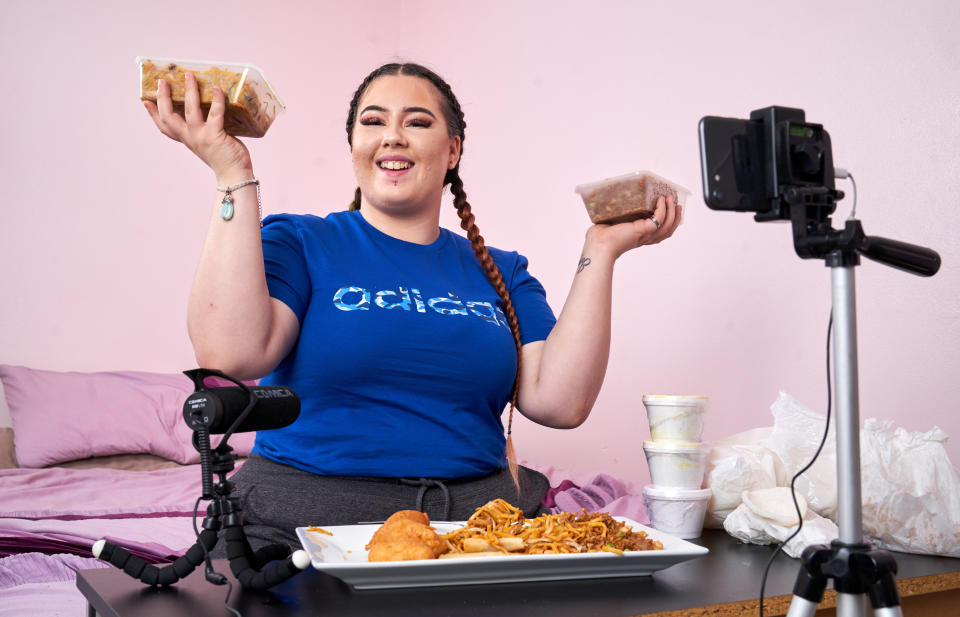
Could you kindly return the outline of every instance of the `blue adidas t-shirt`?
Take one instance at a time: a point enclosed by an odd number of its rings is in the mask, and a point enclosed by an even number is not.
[[[270,294],[287,304],[300,320],[300,333],[295,348],[262,383],[290,386],[301,397],[301,417],[287,428],[258,432],[254,452],[280,462],[322,475],[450,478],[482,475],[505,466],[505,440],[501,414],[507,404],[516,372],[516,348],[499,299],[466,238],[441,228],[438,240],[426,246],[399,240],[377,230],[357,212],[337,212],[322,218],[309,215],[281,215],[265,218],[262,232],[265,267]],[[527,260],[519,254],[487,248],[502,274],[517,315],[523,343],[546,339],[556,320],[539,282],[527,272]]]

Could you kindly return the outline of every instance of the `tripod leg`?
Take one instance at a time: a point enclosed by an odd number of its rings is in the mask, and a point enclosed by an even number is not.
[[[302,549],[291,553],[287,547],[274,548],[268,547],[268,552],[275,550],[280,551],[287,556],[283,561],[278,561],[259,569],[251,563],[252,553],[241,525],[227,526],[225,532],[227,555],[230,561],[232,571],[243,587],[255,589],[265,589],[277,584],[295,575],[308,566],[310,562],[309,556]],[[262,548],[257,554],[266,554]]]
[[[897,570],[896,562],[891,554],[885,551],[873,550],[868,554],[876,569],[876,578],[869,588],[869,596],[874,615],[881,617],[902,617],[902,612],[899,594],[896,584],[895,577]]]
[[[152,586],[159,585],[170,585],[187,576],[204,560],[204,546],[208,552],[217,542],[218,534],[216,530],[205,529],[201,534],[197,542],[183,555],[167,566],[160,567],[148,564],[142,559],[133,555],[128,551],[116,545],[105,540],[99,540],[93,545],[92,552],[94,556],[108,562],[117,567],[122,569],[130,576]]]
[[[873,609],[873,614],[877,617],[903,617],[903,613],[900,605],[895,607],[890,607],[878,609]]]
[[[869,595],[874,615],[878,617],[902,617],[903,615],[898,592],[893,575],[891,574],[888,580],[878,580],[870,590]]]
[[[813,617],[817,610],[819,604],[795,595],[793,597],[788,611],[785,617]]]
[[[255,552],[249,553],[251,563],[255,568],[260,569],[267,564],[272,561],[284,559],[292,553],[289,546],[282,544],[273,544],[264,547]]]
[[[827,582],[827,578],[822,571],[822,565],[828,561],[832,553],[832,549],[825,545],[811,545],[804,550],[801,556],[801,568],[797,576],[793,591],[793,597],[786,617],[813,617],[817,610],[818,605],[822,601]]]
[[[858,617],[866,615],[866,596],[862,594],[838,592],[836,599],[837,604],[836,611],[837,617]]]

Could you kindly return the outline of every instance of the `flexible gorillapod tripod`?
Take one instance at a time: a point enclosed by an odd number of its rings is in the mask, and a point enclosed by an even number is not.
[[[284,581],[306,568],[311,561],[304,550],[292,551],[287,545],[273,544],[254,552],[247,539],[242,524],[242,510],[239,497],[231,494],[234,486],[226,477],[235,468],[234,463],[237,457],[226,441],[249,414],[256,402],[255,397],[244,384],[220,372],[207,369],[184,371],[195,383],[199,392],[204,390],[202,379],[206,376],[215,376],[231,380],[249,395],[249,402],[246,408],[226,432],[217,447],[211,452],[208,427],[199,424],[195,425],[192,441],[201,458],[202,496],[196,501],[210,500],[197,541],[186,553],[167,566],[159,567],[149,564],[120,547],[102,539],[93,544],[92,554],[123,570],[129,575],[151,586],[172,584],[192,573],[198,565],[206,562],[206,579],[213,584],[223,585],[228,583],[227,577],[212,570],[209,554],[217,543],[222,528],[226,544],[226,552],[232,572],[243,587],[262,590]],[[218,481],[213,483],[212,473],[217,473]]]
[[[835,360],[838,520],[839,537],[829,545],[807,546],[802,555],[802,565],[794,586],[793,596],[787,617],[813,617],[821,600],[828,580],[833,580],[837,595],[837,616],[844,617],[864,614],[864,593],[869,596],[873,614],[883,617],[902,617],[902,612],[895,580],[897,565],[892,555],[863,541],[859,431],[859,407],[854,266],[859,265],[859,252],[871,258],[914,273],[929,276],[935,274],[940,264],[940,257],[933,250],[883,238],[869,238],[865,236],[859,221],[850,219],[843,232],[830,232],[804,245],[815,256],[819,250],[831,272],[832,306],[835,331],[833,336]],[[795,236],[799,229],[794,219]]]

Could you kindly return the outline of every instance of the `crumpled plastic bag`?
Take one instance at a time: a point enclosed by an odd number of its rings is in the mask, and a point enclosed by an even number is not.
[[[744,542],[756,544],[780,543],[796,531],[798,524],[796,509],[790,496],[790,487],[784,486],[743,492],[743,502],[723,521],[723,528],[732,536]],[[803,520],[803,525],[799,533],[783,546],[783,551],[792,557],[799,557],[807,546],[815,544],[828,544],[838,536],[838,528],[834,522],[817,514],[807,507],[805,499],[798,493],[797,501]]]
[[[703,525],[709,528],[723,528],[725,518],[742,503],[742,494],[746,491],[783,486],[789,482],[783,463],[774,452],[762,444],[774,429],[766,427],[747,431],[712,442],[705,478],[706,485],[712,489],[713,493]]]
[[[826,418],[824,414],[815,413],[784,391],[780,391],[777,399],[771,406],[771,412],[774,418],[773,432],[763,444],[779,456],[787,471],[788,480],[781,485],[788,485],[791,477],[810,462],[823,437]],[[835,519],[837,514],[837,492],[835,414],[831,419],[828,435],[817,461],[796,480],[795,488],[815,512],[830,519]]]
[[[936,427],[924,433],[896,428],[890,420],[867,419],[861,431],[861,481],[864,534],[886,548],[899,551],[960,557],[960,474],[950,462],[944,446],[948,437],[944,431]]]
[[[924,433],[897,428],[888,420],[866,419],[860,432],[862,516],[864,538],[883,548],[906,552],[960,557],[960,474],[950,462],[944,446],[947,436],[939,427]],[[790,478],[810,461],[823,435],[826,416],[812,412],[782,390],[771,408],[775,423],[772,429],[756,429],[722,440],[710,456],[706,485],[713,489],[715,498],[708,507],[707,520],[711,526],[727,526],[727,521],[742,505],[745,492],[769,488],[773,475],[777,486],[785,488],[788,503]],[[796,490],[806,503],[808,511],[835,523],[837,514],[836,441],[833,417],[830,432],[817,462],[796,480]],[[776,538],[775,529],[767,529],[771,513],[759,510],[756,501],[753,509],[741,510],[729,525],[745,538]],[[801,544],[803,532],[792,543]],[[777,471],[777,458],[784,472]]]

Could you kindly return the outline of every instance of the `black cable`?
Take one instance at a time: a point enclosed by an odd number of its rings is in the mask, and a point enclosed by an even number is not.
[[[197,524],[197,511],[199,507],[200,501],[204,499],[203,494],[196,500],[192,517],[192,524],[195,535],[199,541],[200,533]],[[213,572],[210,554],[205,545],[200,545],[203,550],[204,560],[207,572]]]
[[[229,606],[228,602],[232,591],[232,584],[228,579],[227,584],[227,593],[224,602],[225,608],[238,617],[242,617],[241,613],[237,610]]]
[[[224,601],[225,608],[237,617],[242,617],[241,613],[228,605],[229,599],[232,592],[232,582],[225,576],[216,572],[213,568],[210,554],[205,545],[201,543],[203,550],[206,569],[206,574],[214,574],[227,585],[227,592]],[[202,494],[196,501],[193,511],[192,522],[193,528],[196,536],[199,541],[200,533],[197,524],[197,511],[199,507],[200,501],[205,498]]]
[[[827,390],[827,405],[825,429],[819,445],[811,460],[792,477],[790,485],[792,499],[799,522],[797,529],[784,540],[780,542],[767,562],[762,576],[759,600],[759,616],[763,617],[763,605],[765,586],[769,571],[775,559],[786,544],[800,533],[803,523],[803,519],[796,496],[795,487],[796,480],[812,466],[819,456],[825,444],[829,432],[832,404],[831,363],[831,338],[833,318],[833,313],[831,309],[828,325],[826,356]]]

